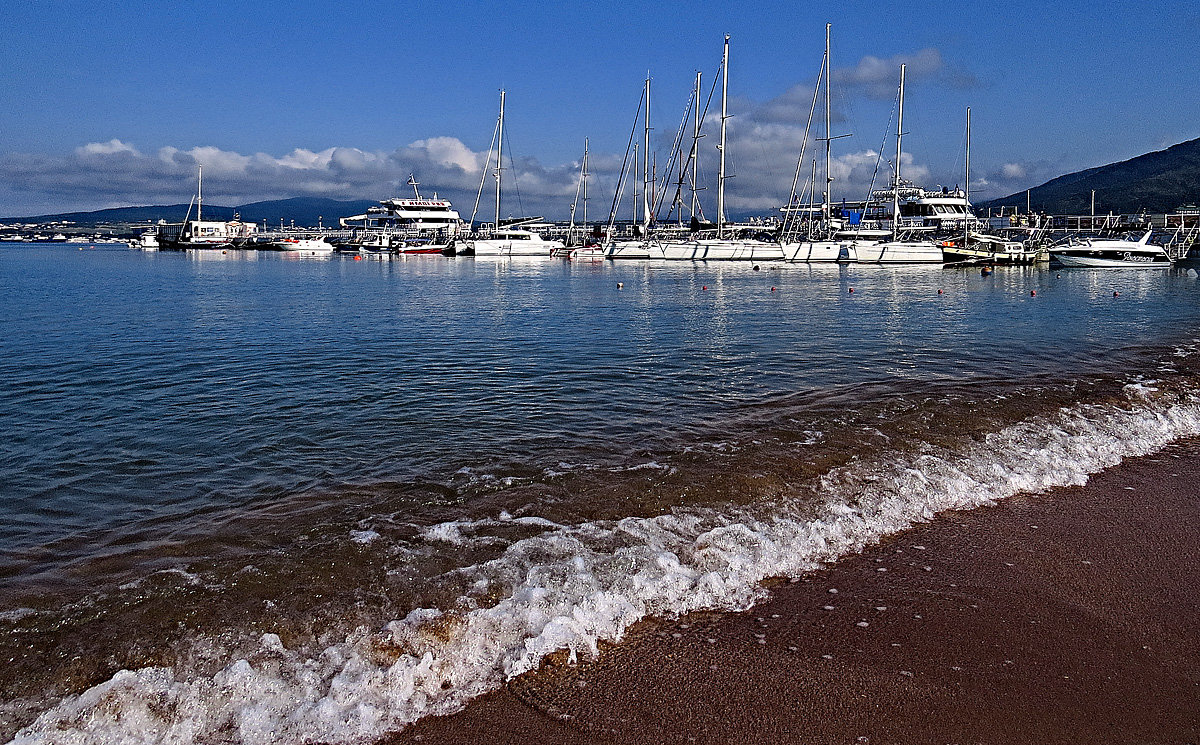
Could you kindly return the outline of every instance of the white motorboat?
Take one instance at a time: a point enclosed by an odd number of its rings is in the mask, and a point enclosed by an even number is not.
[[[298,253],[302,255],[317,255],[332,254],[334,247],[323,238],[286,238],[281,240],[276,244],[280,249],[290,253]]]
[[[1052,260],[1066,267],[1119,268],[1168,268],[1172,266],[1172,260],[1163,246],[1149,242],[1152,229],[1136,240],[1133,234],[1114,239],[1098,238],[1071,238],[1066,242],[1050,248],[1049,252]]]
[[[138,239],[131,244],[131,248],[149,251],[155,251],[159,249],[158,235],[156,230],[147,230],[139,235]]]
[[[514,229],[501,229],[492,233],[491,237],[474,241],[467,245],[477,257],[496,256],[550,257],[554,251],[565,249],[565,244],[561,241],[544,239],[539,235],[528,230]]]

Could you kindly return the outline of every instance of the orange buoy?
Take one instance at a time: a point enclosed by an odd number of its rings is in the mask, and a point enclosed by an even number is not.
[[[702,290],[707,290],[707,286],[702,286]]]
[[[1113,297],[1119,297],[1120,293],[1118,291],[1114,291],[1113,293]]]
[[[771,287],[771,292],[775,292],[776,290],[776,288],[775,287]]]
[[[361,261],[362,259],[363,258],[359,255],[355,255],[354,258],[355,261]]]
[[[854,293],[854,289],[855,288],[851,287],[848,290],[848,294],[852,294]]]
[[[941,295],[943,294],[943,290],[939,288],[938,290],[938,294]]]
[[[1036,296],[1036,290],[1031,290],[1030,295],[1032,296]]]

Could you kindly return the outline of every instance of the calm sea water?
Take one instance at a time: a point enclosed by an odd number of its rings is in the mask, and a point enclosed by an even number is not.
[[[269,252],[156,253],[32,246],[0,250],[0,660],[0,735],[28,743],[90,738],[249,742],[368,740],[426,714],[451,710],[561,648],[583,655],[645,616],[745,607],[759,597],[762,578],[802,573],[936,512],[1086,479],[1087,474],[1200,430],[1194,346],[1200,309],[1196,271],[1000,269],[989,278],[965,269],[715,265],[410,258],[379,261],[339,257],[299,260]]]

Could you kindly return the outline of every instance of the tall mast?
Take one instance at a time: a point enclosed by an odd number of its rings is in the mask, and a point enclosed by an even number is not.
[[[583,159],[582,183],[583,199],[583,224],[585,235],[587,230],[587,179],[589,175],[587,170],[588,166],[589,139],[585,136],[585,149]]]
[[[699,102],[701,97],[701,72],[697,70],[696,75],[694,114],[694,127],[692,157],[692,202],[691,213],[694,218],[698,212],[698,194],[697,190],[698,162],[700,130],[700,106]]]
[[[501,89],[500,96],[500,106],[498,124],[498,154],[496,176],[496,196],[495,203],[496,207],[495,230],[500,230],[501,208],[502,155],[503,147],[503,138],[505,91]]]
[[[202,187],[202,165],[198,165],[198,180],[197,203],[197,221],[201,221]]]
[[[831,187],[833,179],[831,173],[831,144],[832,140],[831,127],[830,76],[827,72],[825,82],[825,165],[826,185],[823,196],[823,216],[828,220],[831,216],[831,206],[832,202]],[[830,52],[830,34],[831,24],[827,23],[826,28],[825,51],[825,62],[827,71],[831,69]]]
[[[723,237],[723,228],[725,219],[724,206],[724,198],[726,159],[725,155],[726,139],[728,76],[729,44],[730,35],[726,34],[724,38],[724,46],[722,68],[722,90],[721,113],[720,142],[718,149],[720,153],[718,183],[717,227],[719,239]]]
[[[896,143],[896,155],[894,167],[893,206],[893,241],[898,240],[899,214],[900,165],[902,149],[904,88],[906,65],[902,63],[900,71],[900,79],[898,99],[898,119]]]
[[[643,235],[648,238],[650,223],[650,104],[650,85],[651,81],[648,73],[645,82],[646,108],[644,120],[643,169],[642,177],[643,183]]]
[[[970,158],[971,136],[971,109],[967,106],[966,113],[966,141],[965,164],[965,178],[964,195],[965,199],[964,214],[964,236],[963,247],[966,248],[969,238],[969,234],[968,221],[971,215],[970,196]]]

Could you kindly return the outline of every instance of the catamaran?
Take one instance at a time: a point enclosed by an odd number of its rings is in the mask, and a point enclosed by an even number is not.
[[[504,127],[505,90],[500,92],[500,106],[496,133],[497,153],[495,204],[495,226],[489,238],[470,241],[466,249],[477,257],[550,257],[554,251],[564,249],[565,245],[562,241],[546,240],[534,232],[514,227],[501,228],[502,166]],[[484,164],[484,177],[486,178],[488,163]]]

